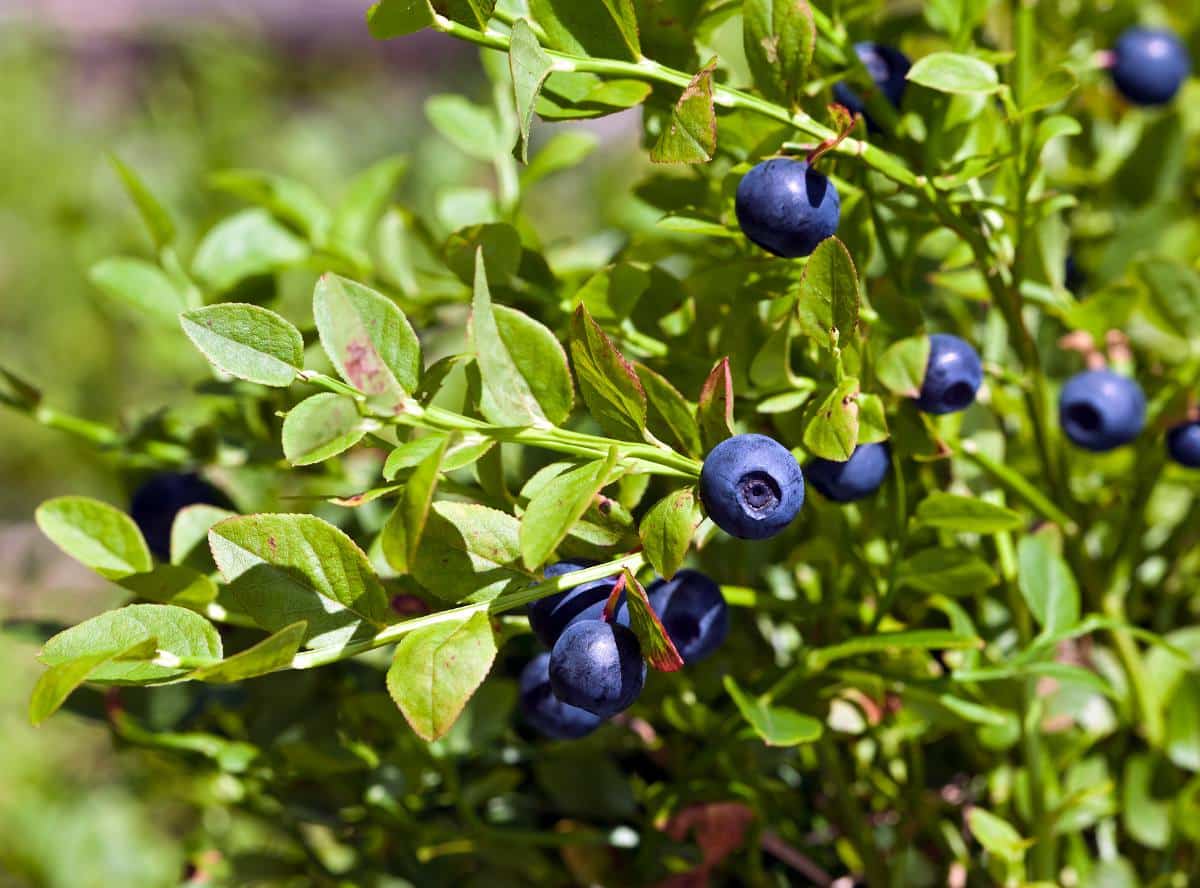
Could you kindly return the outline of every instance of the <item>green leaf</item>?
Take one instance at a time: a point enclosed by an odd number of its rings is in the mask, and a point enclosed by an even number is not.
[[[183,564],[190,561],[201,547],[204,558],[210,557],[207,542],[208,532],[215,523],[235,515],[235,513],[225,509],[205,504],[198,504],[182,508],[176,515],[171,529],[170,548],[170,559],[173,564]]]
[[[668,672],[677,671],[683,667],[684,662],[651,605],[644,589],[630,570],[626,567],[623,572],[625,598],[630,618],[630,628],[638,638],[642,654],[650,666],[656,670]]]
[[[596,271],[576,292],[573,298],[574,303],[584,305],[591,316],[602,323],[618,324],[631,316],[641,296],[648,290],[651,280],[651,275],[644,265],[623,262]]]
[[[112,299],[131,308],[155,321],[175,324],[179,315],[186,307],[186,300],[167,276],[155,265],[136,258],[115,257],[102,260],[92,267],[89,272],[90,281]]]
[[[617,457],[617,448],[612,447],[606,459],[591,462],[555,477],[531,498],[521,519],[519,538],[522,557],[526,567],[532,571],[543,565],[577,522],[581,519],[600,491],[609,482]]]
[[[897,571],[896,582],[898,586],[911,588],[929,595],[946,595],[952,597],[972,595],[992,587],[998,582],[998,577],[988,564],[966,549],[947,549],[938,547],[926,549],[911,556],[901,563]]]
[[[679,98],[657,141],[650,151],[650,161],[657,163],[704,163],[710,161],[715,153],[717,140],[717,126],[714,106],[712,77],[717,61],[715,57],[694,76]]]
[[[993,66],[975,57],[949,52],[935,52],[918,60],[908,72],[907,79],[940,92],[955,94],[988,94],[996,92],[1000,88],[997,73]]]
[[[212,187],[233,194],[268,210],[278,218],[293,226],[312,241],[323,242],[330,221],[328,208],[312,188],[305,183],[280,175],[251,169],[232,169],[213,174],[209,180]]]
[[[835,237],[829,237],[818,245],[806,263],[797,293],[796,309],[802,330],[828,348],[840,343],[843,347],[856,335],[860,301],[857,273],[847,248]]]
[[[859,431],[857,441],[858,445],[883,442],[889,439],[890,435],[887,423],[885,407],[882,398],[876,395],[860,393],[858,398],[859,414]]]
[[[557,172],[575,167],[590,155],[598,144],[598,137],[590,131],[571,129],[554,134],[534,156],[532,160],[520,174],[520,181],[523,188],[527,188],[539,181]]]
[[[645,393],[633,365],[620,354],[606,334],[591,317],[581,304],[576,310],[572,321],[570,351],[581,394],[591,413],[610,436],[632,440],[643,440],[646,425],[647,406]]]
[[[215,291],[224,292],[248,277],[267,274],[302,263],[310,256],[307,244],[274,219],[268,211],[256,208],[242,211],[218,223],[203,239],[197,248],[192,267],[196,275]]]
[[[1023,525],[1023,518],[1017,513],[1004,507],[973,497],[957,495],[934,491],[918,505],[915,518],[919,525],[944,530],[979,533],[985,534],[1018,529]]]
[[[798,107],[816,43],[816,30],[812,12],[807,0],[745,0],[743,7],[743,46],[756,86],[770,99],[790,107]]]
[[[652,92],[652,86],[645,81],[629,79],[603,80],[594,75],[577,72],[553,72],[546,82],[535,106],[536,113],[544,119],[553,121],[597,118],[635,107],[647,99]]]
[[[1200,674],[1194,673],[1186,674],[1175,689],[1166,707],[1166,726],[1165,753],[1172,763],[1182,769],[1200,773]]]
[[[529,7],[532,18],[545,31],[548,47],[576,55],[636,61],[641,56],[637,40],[636,17],[633,12],[631,0],[609,0],[582,3],[577,0],[530,0]]]
[[[355,177],[333,214],[329,235],[330,242],[334,247],[346,250],[352,255],[356,255],[366,248],[369,236],[386,209],[391,198],[408,166],[407,157],[395,156],[377,162]],[[362,259],[369,262],[369,257],[362,255]]]
[[[149,572],[129,575],[118,580],[119,584],[139,598],[158,603],[173,604],[198,609],[215,600],[218,594],[217,586],[209,576],[189,567],[173,564],[158,564]]]
[[[306,622],[302,620],[288,625],[254,645],[213,665],[197,669],[188,678],[213,683],[234,683],[289,667],[307,633],[308,627]]]
[[[843,462],[847,461],[853,453],[858,441],[859,427],[859,380],[849,377],[842,380],[816,408],[805,429],[803,440],[805,447],[813,454],[822,458]]]
[[[931,342],[928,336],[918,336],[900,340],[889,346],[880,358],[875,368],[876,378],[893,393],[909,398],[919,397],[928,364],[931,347]]]
[[[1067,99],[1078,88],[1078,79],[1072,71],[1065,66],[1059,66],[1046,73],[1034,86],[1028,95],[1021,100],[1020,110],[1023,115],[1052,106]]]
[[[978,637],[942,629],[929,629],[891,632],[855,638],[835,645],[814,649],[809,655],[811,665],[817,671],[836,661],[857,655],[897,650],[957,649],[982,647],[982,641]]]
[[[460,95],[446,94],[432,97],[425,102],[425,113],[436,130],[464,153],[477,160],[490,161],[507,152],[510,146],[502,144],[501,134],[496,119],[490,109],[473,103]]]
[[[292,465],[299,466],[319,463],[339,454],[358,443],[368,430],[354,400],[348,397],[328,392],[313,395],[298,404],[287,413],[282,427],[282,444],[285,457]]]
[[[125,657],[136,652],[143,652],[152,658],[155,653],[155,639],[147,641],[136,641],[123,649],[115,649],[86,655],[49,667],[39,678],[33,689],[29,706],[29,717],[32,725],[39,725],[58,710],[67,699],[88,677],[92,672],[112,660]]]
[[[448,732],[489,671],[497,653],[497,646],[487,613],[479,612],[464,621],[439,623],[406,635],[397,647],[394,659],[387,673],[388,691],[417,735],[427,741],[437,740]]]
[[[303,366],[304,350],[302,335],[290,322],[270,310],[254,305],[239,303],[223,303],[189,311],[179,317],[184,331],[194,344],[215,367],[230,375],[267,386],[286,387],[292,383]]]
[[[699,455],[701,451],[700,431],[693,409],[679,391],[664,377],[642,364],[636,363],[634,367],[647,397],[648,411],[647,421],[650,431],[660,440],[689,455]]]
[[[1080,619],[1080,594],[1075,580],[1066,562],[1059,553],[1060,544],[1052,530],[1021,537],[1017,549],[1020,590],[1032,614],[1047,635],[1071,629]]]
[[[110,155],[109,160],[120,178],[127,193],[135,205],[143,222],[146,226],[155,247],[159,249],[170,245],[175,239],[176,229],[170,214],[134,171],[114,155]]]
[[[690,547],[692,537],[701,517],[697,508],[694,488],[687,487],[673,492],[657,502],[647,511],[639,526],[639,534],[647,558],[656,571],[669,580],[681,565]]]
[[[151,555],[140,530],[128,515],[101,501],[81,496],[65,496],[46,501],[36,509],[35,520],[41,531],[65,553],[106,578],[116,580],[131,574],[147,572],[154,566]]]
[[[489,600],[514,585],[527,585],[535,575],[522,567],[518,520],[509,514],[474,503],[440,501],[433,504],[416,558],[410,567],[413,578],[430,592],[447,601]]]
[[[724,680],[725,689],[743,717],[761,740],[768,746],[788,747],[814,742],[820,738],[823,732],[823,724],[817,719],[787,707],[767,704],[749,695],[742,690],[732,675],[725,675]]]
[[[1149,753],[1137,753],[1126,757],[1122,789],[1121,810],[1122,820],[1126,831],[1136,842],[1148,848],[1165,849],[1170,841],[1172,830],[1170,804],[1154,796],[1155,766],[1158,759]]]
[[[157,649],[183,659],[219,660],[222,655],[221,639],[214,626],[202,616],[188,609],[171,605],[149,604],[133,604],[91,618],[56,635],[47,641],[38,658],[51,667],[106,653],[110,660],[93,668],[87,676],[90,680],[113,684],[141,684],[167,681],[187,673],[191,668],[158,665],[148,660],[115,660],[118,653],[132,648],[139,649],[153,638]]]
[[[274,632],[302,619],[308,622],[307,646],[314,648],[340,645],[369,634],[394,618],[387,595],[361,549],[342,531],[314,516],[299,514],[261,514],[230,518],[213,526],[208,535],[213,556],[226,583],[231,600],[263,629]]]
[[[421,460],[408,479],[401,497],[383,529],[381,543],[387,562],[398,571],[404,574],[414,562],[427,521],[445,455],[450,442],[449,438],[432,439],[441,443]]]
[[[1011,824],[998,816],[978,807],[972,807],[967,812],[967,822],[972,834],[987,851],[1012,864],[1018,864],[1023,860],[1026,849],[1034,844],[1033,840],[1023,838]]]
[[[339,374],[351,385],[368,396],[370,401],[383,409],[393,409],[419,385],[422,361],[419,341],[404,313],[389,299],[364,285],[327,273],[319,279],[314,292],[313,312],[322,345]]]
[[[366,19],[370,35],[377,39],[389,39],[419,31],[434,24],[434,13],[428,0],[378,0],[367,10]]]
[[[515,104],[519,123],[520,141],[520,160],[528,163],[528,146],[531,123],[535,104],[542,87],[552,68],[552,60],[542,49],[532,28],[524,18],[518,20],[512,25],[509,58],[510,71],[513,83]]]
[[[483,385],[488,396],[481,404],[484,415],[493,422],[510,426],[557,425],[569,416],[573,402],[573,389],[566,353],[554,335],[545,326],[516,310],[492,305],[482,250],[477,251],[471,325],[473,346]]]
[[[708,452],[719,443],[733,435],[733,419],[734,397],[729,357],[724,357],[714,366],[701,389],[697,409],[697,416],[704,452]]]

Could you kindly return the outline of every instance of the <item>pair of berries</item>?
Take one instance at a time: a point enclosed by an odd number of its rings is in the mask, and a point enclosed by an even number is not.
[[[1105,452],[1131,442],[1142,432],[1146,417],[1146,401],[1143,391],[1136,381],[1107,370],[1093,370],[1079,373],[1069,379],[1062,389],[1059,405],[1061,426],[1069,439],[1080,447],[1097,452]],[[1200,421],[1188,420],[1169,429],[1166,438],[1167,453],[1172,460],[1186,467],[1200,468]]]
[[[604,607],[616,581],[611,577],[577,586],[534,602],[529,609],[530,625],[537,637],[552,650],[527,663],[520,680],[520,706],[527,720],[543,734],[560,739],[573,739],[589,733],[604,720],[626,709],[634,702],[644,686],[646,668],[639,642],[629,626],[628,607],[622,601],[611,623],[602,619]],[[728,608],[716,582],[696,571],[682,570],[670,580],[658,579],[646,589],[650,604],[685,663],[695,663],[712,654],[728,634]],[[588,565],[561,562],[546,569],[547,579],[581,569]]]

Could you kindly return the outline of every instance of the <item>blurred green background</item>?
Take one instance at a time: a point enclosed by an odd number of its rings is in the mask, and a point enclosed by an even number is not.
[[[323,196],[335,199],[352,175],[382,157],[402,152],[412,158],[403,198],[416,207],[436,202],[436,183],[490,185],[474,164],[431,133],[421,108],[431,93],[457,91],[483,99],[488,91],[474,50],[432,35],[383,46],[369,41],[357,2],[213,4],[198,17],[182,3],[74,3],[58,0],[40,7],[50,18],[15,14],[0,2],[0,131],[0,358],[0,362],[42,388],[45,402],[67,412],[126,427],[170,403],[186,402],[190,385],[208,374],[200,355],[103,298],[88,280],[88,269],[101,258],[117,254],[150,257],[151,245],[108,159],[113,154],[138,171],[183,225],[184,256],[215,221],[240,204],[209,185],[210,174],[228,168],[264,168],[308,182]],[[173,788],[144,753],[115,749],[102,723],[64,713],[37,730],[29,726],[24,709],[39,669],[34,660],[37,644],[0,633],[0,733],[0,886],[152,886],[182,884],[196,816],[220,817],[219,805],[199,813],[171,797]],[[110,461],[86,445],[6,411],[0,459],[0,619],[76,620],[116,604],[120,595],[52,550],[31,524],[33,510],[44,498],[67,493],[94,495],[123,506],[128,495]],[[547,230],[568,241],[616,209],[612,178],[632,179],[637,119],[600,126],[607,138],[628,149],[595,153],[584,173],[565,175],[543,187],[538,198]]]

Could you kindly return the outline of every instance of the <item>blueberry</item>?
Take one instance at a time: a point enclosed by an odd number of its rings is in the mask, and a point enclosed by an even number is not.
[[[870,42],[861,42],[854,45],[854,50],[866,68],[877,88],[893,106],[899,108],[906,86],[906,77],[912,63],[905,54],[896,48]],[[836,83],[833,90],[835,100],[855,114],[863,113],[870,128],[877,129],[875,123],[866,112],[865,103],[845,81]]]
[[[616,576],[588,582],[538,600],[530,604],[527,612],[531,628],[540,641],[548,648],[553,646],[567,626],[579,620],[601,620],[604,607],[616,581]],[[545,569],[545,578],[549,579],[592,566],[593,562],[564,562],[554,563]],[[618,621],[628,626],[628,613],[618,611]]]
[[[745,539],[764,539],[780,533],[799,512],[804,500],[804,479],[798,463],[787,449],[769,437],[757,434],[741,434],[722,441],[707,456],[702,467],[699,486],[701,499],[709,516],[720,527],[733,536]]]
[[[1107,451],[1128,443],[1137,437],[1144,425],[1146,405],[1142,389],[1135,381],[1107,370],[1084,371],[1070,378],[1063,387],[1059,402],[1060,423],[1068,438],[1079,446],[1092,451]]]
[[[162,473],[152,477],[137,489],[131,499],[130,514],[145,538],[151,551],[161,559],[169,559],[171,528],[177,513],[187,506],[205,504],[222,507],[229,507],[228,499],[218,490],[193,473]]]
[[[729,627],[728,607],[717,583],[702,573],[692,570],[681,570],[669,580],[657,579],[647,590],[651,605],[681,657],[688,663],[699,662],[714,652],[725,640]]]
[[[1170,457],[1176,462],[1184,466],[1195,468],[1200,468],[1200,421],[1191,421],[1176,426],[1170,429],[1167,434],[1167,446]]]
[[[933,414],[944,414],[961,411],[973,403],[983,378],[982,364],[975,349],[959,337],[947,334],[932,334],[930,338],[931,347],[924,380],[916,404],[919,410]]]
[[[1122,33],[1114,46],[1112,66],[1110,72],[1116,87],[1129,101],[1139,105],[1163,105],[1171,100],[1189,75],[1191,66],[1189,55],[1183,42],[1172,31],[1134,27]]]
[[[773,158],[756,165],[741,178],[736,191],[735,212],[741,229],[752,242],[778,256],[793,258],[809,256],[820,242],[836,232],[840,215],[840,200],[835,187],[824,175],[809,167],[808,162],[787,158]]]
[[[584,620],[569,625],[554,645],[549,658],[549,679],[555,696],[561,701],[604,718],[610,717],[628,708],[640,694],[645,681],[646,667],[637,638],[628,627],[600,620]]]
[[[1067,290],[1073,293],[1078,293],[1084,286],[1086,282],[1086,275],[1079,266],[1074,256],[1069,256],[1065,259],[1064,266],[1064,284]]]
[[[808,482],[826,498],[835,502],[844,503],[862,499],[874,493],[885,479],[890,469],[890,447],[885,443],[869,443],[857,447],[847,461],[841,462],[816,457],[807,464],[804,471]]]
[[[519,707],[524,719],[542,734],[555,739],[578,739],[590,733],[602,723],[602,719],[588,711],[562,702],[554,694],[551,688],[549,673],[550,653],[541,653],[527,664],[520,675],[519,684]]]

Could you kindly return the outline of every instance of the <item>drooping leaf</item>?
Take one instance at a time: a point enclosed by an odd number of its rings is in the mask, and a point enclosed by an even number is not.
[[[859,383],[857,379],[848,377],[841,381],[816,408],[805,429],[803,441],[806,448],[816,456],[841,462],[848,460],[853,453],[858,441],[859,431]]]
[[[704,451],[707,452],[721,442],[733,435],[733,415],[734,399],[731,370],[728,357],[724,357],[715,365],[701,388],[697,410],[697,417]]]
[[[156,266],[141,259],[122,257],[103,259],[89,270],[90,281],[112,299],[159,323],[176,324],[178,316],[186,307],[185,296],[180,293],[167,275]]]
[[[313,313],[323,347],[342,378],[369,397],[372,402],[385,409],[393,409],[418,386],[421,372],[421,350],[419,341],[403,312],[389,299],[364,285],[327,273],[319,279],[314,292]]]
[[[286,626],[254,645],[213,665],[197,669],[188,677],[212,683],[234,683],[288,667],[302,644],[307,632],[307,623],[302,620]]]
[[[717,125],[713,99],[713,75],[717,60],[714,56],[692,79],[679,98],[657,141],[650,151],[650,161],[657,163],[705,163],[711,161],[717,145]]]
[[[919,525],[945,530],[980,533],[992,533],[1019,528],[1023,522],[1019,514],[1009,509],[981,499],[935,491],[925,498],[917,507],[915,518]]]
[[[519,538],[520,524],[512,515],[477,504],[443,500],[433,503],[416,557],[410,568],[413,578],[430,592],[447,601],[489,600],[514,585],[526,585],[534,579],[534,574],[522,566]]]
[[[660,671],[670,672],[677,671],[683,667],[684,662],[651,605],[646,592],[631,571],[626,568],[623,573],[625,598],[630,618],[630,627],[638,638],[643,656],[651,667]]]
[[[531,498],[521,519],[519,538],[522,557],[526,568],[532,571],[544,564],[575,524],[580,520],[602,488],[609,482],[618,455],[614,446],[606,459],[593,461],[553,478]]]
[[[291,384],[303,366],[303,340],[299,331],[288,321],[274,312],[256,305],[236,303],[223,303],[204,307],[181,314],[180,319],[184,332],[212,364],[224,372],[242,379],[268,386],[285,387]]]
[[[41,531],[65,553],[108,579],[119,579],[126,576],[151,570],[153,564],[150,552],[141,532],[130,517],[114,507],[95,499],[76,496],[65,496],[46,501],[35,511],[35,520]]]
[[[804,268],[797,294],[796,309],[802,330],[827,347],[839,342],[844,347],[856,334],[860,300],[857,272],[848,250],[835,236],[821,242],[813,252]]]
[[[552,61],[542,49],[532,28],[525,19],[519,19],[512,25],[509,55],[509,62],[520,134],[520,158],[522,162],[528,163],[528,145],[534,107],[543,85],[552,68]]]
[[[1080,615],[1080,593],[1069,567],[1059,552],[1051,530],[1021,537],[1017,547],[1019,587],[1029,609],[1045,633],[1050,634],[1068,630],[1078,622]]]
[[[725,675],[724,680],[725,689],[741,714],[759,738],[768,746],[788,747],[814,742],[820,738],[823,732],[823,724],[817,719],[787,707],[765,703],[751,696],[742,690],[732,675]]]
[[[666,579],[670,579],[682,563],[690,547],[692,537],[701,517],[697,508],[694,488],[686,487],[667,495],[652,506],[646,513],[639,526],[639,534],[647,558],[652,566]]]
[[[407,634],[398,646],[387,676],[388,691],[417,735],[427,741],[436,740],[447,733],[488,673],[497,652],[497,646],[488,615],[480,611],[464,621],[439,623]]]
[[[928,336],[916,336],[897,341],[887,348],[880,358],[875,369],[876,376],[880,382],[895,394],[910,398],[918,397],[923,383],[931,349],[931,342]]]
[[[301,466],[322,462],[354,446],[366,434],[367,428],[353,399],[340,395],[326,392],[313,395],[296,405],[286,416],[282,430],[282,444],[285,456],[292,465]]]
[[[300,264],[309,257],[309,249],[306,243],[277,221],[264,209],[255,208],[242,211],[218,223],[203,239],[197,248],[192,266],[194,273],[214,290],[224,292],[246,278],[270,273]]]
[[[743,47],[757,87],[770,99],[790,107],[798,106],[816,43],[816,31],[812,11],[806,0],[745,0],[743,7]]]
[[[908,80],[941,92],[955,94],[989,94],[999,90],[999,79],[994,67],[983,60],[967,55],[943,51],[932,53],[917,60],[907,74]]]
[[[560,423],[569,416],[573,401],[573,388],[566,354],[555,336],[543,325],[517,310],[493,305],[485,271],[482,248],[477,253],[471,330],[476,360],[488,396],[482,403],[485,415],[495,423],[517,426]]]
[[[231,518],[214,525],[208,534],[214,558],[227,584],[230,599],[264,629],[274,632],[302,619],[308,622],[307,646],[313,648],[339,645],[371,633],[393,619],[388,597],[361,549],[344,532],[314,516],[301,514],[259,514]]]
[[[605,333],[581,304],[576,310],[572,322],[570,350],[580,391],[592,415],[611,436],[632,440],[641,440],[646,426],[647,405],[645,393],[633,365],[622,356]]]
[[[102,654],[109,656],[107,662],[95,665],[86,676],[91,680],[113,684],[141,684],[167,681],[187,673],[191,667],[164,666],[151,662],[155,652],[148,651],[144,660],[116,660],[120,652],[131,649],[140,650],[150,640],[156,641],[156,649],[183,659],[219,660],[222,655],[221,639],[215,628],[208,620],[191,610],[171,605],[151,604],[133,604],[93,617],[62,632],[47,641],[38,658],[51,667]]]

